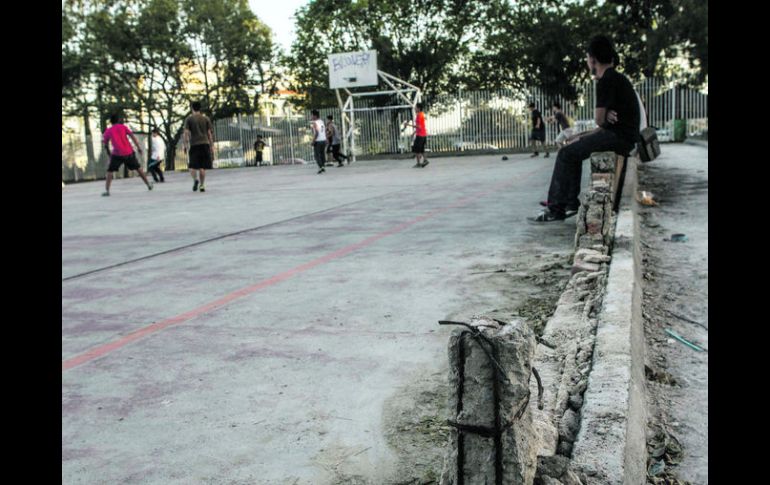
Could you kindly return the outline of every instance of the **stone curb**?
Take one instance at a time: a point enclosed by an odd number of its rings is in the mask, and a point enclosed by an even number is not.
[[[639,243],[639,226],[635,196],[637,190],[636,161],[630,164],[616,225],[614,245],[606,290],[598,320],[592,367],[582,409],[582,422],[573,451],[573,463],[588,475],[590,484],[644,484],[646,479],[646,420],[644,362],[645,344],[641,311],[641,274]]]

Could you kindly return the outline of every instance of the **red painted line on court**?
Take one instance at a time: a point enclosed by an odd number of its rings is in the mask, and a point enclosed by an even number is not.
[[[182,323],[195,317],[226,305],[235,300],[286,280],[298,274],[309,270],[320,265],[345,256],[357,250],[370,245],[386,237],[400,232],[418,223],[454,208],[461,207],[510,185],[516,181],[509,181],[496,184],[490,188],[472,195],[463,198],[448,206],[434,210],[356,243],[345,247],[257,283],[232,292],[220,298],[194,309],[176,316],[157,322],[130,333],[114,341],[99,346],[62,362],[62,372],[87,362],[103,356],[132,342],[176,324]],[[525,174],[522,178],[527,178],[543,168]]]

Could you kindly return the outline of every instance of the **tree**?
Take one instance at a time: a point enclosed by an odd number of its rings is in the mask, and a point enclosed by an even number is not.
[[[205,0],[184,0],[184,7],[186,24],[185,35],[192,48],[192,55],[198,75],[189,79],[190,83],[196,86],[205,102],[206,108],[214,119],[227,117],[239,113],[251,113],[259,105],[249,96],[249,88],[257,92],[255,98],[263,91],[270,80],[269,66],[274,57],[271,30],[258,19],[250,9],[246,0],[223,0],[216,2]]]
[[[138,0],[129,2],[65,0],[62,11],[62,81],[63,115],[83,113],[88,131],[88,113],[93,107],[97,111],[103,131],[106,127],[104,122],[112,112],[121,111],[144,130],[159,126],[167,143],[167,169],[173,169],[175,149],[182,132],[182,123],[188,113],[190,100],[199,96],[195,89],[195,67],[204,79],[215,80],[204,85],[203,97],[211,101],[209,106],[213,119],[241,112],[252,112],[259,104],[251,101],[252,93],[267,86],[270,81],[270,62],[274,59],[270,31],[249,9],[245,0],[210,2],[202,0]],[[200,52],[211,53],[214,64],[200,57]]]
[[[708,73],[708,3],[700,0],[611,0],[603,7],[604,18],[611,18],[612,33],[626,73],[634,77],[644,76],[649,77],[672,74],[671,66],[675,58],[684,58],[690,61],[690,69],[686,72],[676,73],[682,82],[702,83]]]
[[[590,37],[601,33],[607,26],[595,20],[601,17],[602,7],[595,1],[578,2],[524,0],[512,5],[506,3],[499,6],[499,13],[489,22],[484,24],[481,35],[482,45],[470,57],[468,70],[471,74],[467,87],[471,89],[539,87],[549,94],[564,96],[568,99],[574,99],[578,96],[575,86],[588,78],[585,61],[585,47]]]
[[[596,35],[607,35],[612,39],[619,54],[621,70],[631,78],[648,77],[664,74],[672,57],[685,53],[698,68],[689,75],[702,81],[708,73],[707,54],[707,6],[705,2],[694,0],[612,0],[605,2],[590,0],[584,2],[560,1],[521,0],[513,4],[504,3],[497,6],[495,15],[481,25],[478,35],[480,44],[471,54],[468,61],[466,87],[473,89],[537,86],[552,94],[561,94],[572,100],[578,94],[573,87],[586,80],[588,75],[585,65],[585,48],[590,38]]]

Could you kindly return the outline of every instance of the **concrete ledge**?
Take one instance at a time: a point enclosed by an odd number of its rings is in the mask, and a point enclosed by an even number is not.
[[[635,197],[637,160],[633,160],[629,167],[623,199],[617,221],[614,244],[606,291],[598,320],[594,357],[582,410],[582,424],[573,449],[573,462],[591,477],[590,483],[603,484],[644,484],[646,479],[646,429],[643,326],[641,315],[641,295],[638,226]]]

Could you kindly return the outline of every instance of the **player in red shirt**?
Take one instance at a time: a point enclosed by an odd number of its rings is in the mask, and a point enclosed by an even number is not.
[[[412,149],[416,157],[416,163],[412,168],[422,168],[428,165],[429,163],[424,154],[427,137],[427,132],[425,122],[425,117],[422,103],[416,103],[416,123],[414,124],[407,122],[406,121],[405,126],[413,126],[415,129],[415,137]]]

